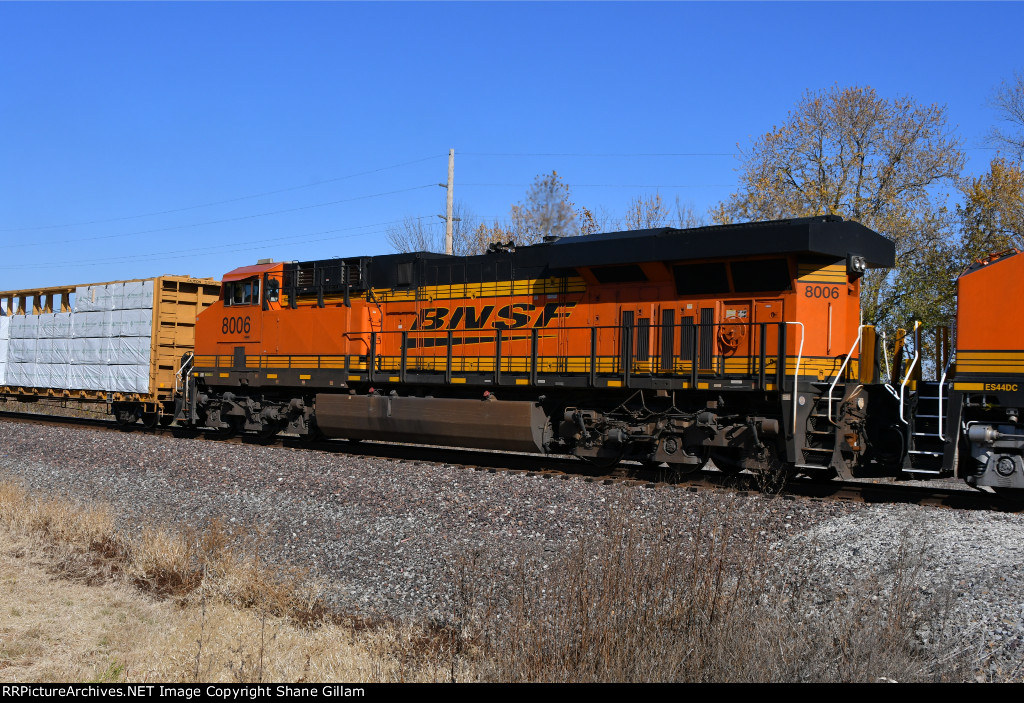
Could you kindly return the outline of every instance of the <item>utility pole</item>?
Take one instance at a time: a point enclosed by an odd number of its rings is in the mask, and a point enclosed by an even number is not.
[[[447,190],[446,225],[445,253],[449,255],[453,255],[453,198],[454,176],[454,149],[450,149],[449,154]]]
[[[447,188],[447,201],[446,216],[439,216],[446,220],[445,252],[448,256],[453,254],[453,222],[458,220],[453,217],[453,198],[454,176],[454,149],[450,149],[449,153],[448,174],[447,186],[440,184],[439,185]]]

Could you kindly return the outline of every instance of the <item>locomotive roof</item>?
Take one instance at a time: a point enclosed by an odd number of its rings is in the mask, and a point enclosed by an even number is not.
[[[854,221],[845,221],[836,215],[705,227],[689,229],[663,228],[616,232],[564,238],[531,247],[544,251],[547,262],[552,268],[643,262],[648,261],[698,259],[788,253],[810,253],[844,258],[853,255],[864,257],[870,268],[891,268],[895,262],[895,248],[892,242],[876,232]]]
[[[350,279],[354,288],[474,282],[490,280],[523,279],[557,275],[579,268],[658,261],[675,261],[729,258],[794,253],[838,259],[853,256],[863,257],[869,268],[888,268],[895,264],[895,248],[890,240],[861,224],[832,215],[805,218],[702,227],[689,229],[665,228],[612,232],[559,239],[480,255],[456,256],[426,252],[415,252],[285,264],[285,269],[343,265],[350,267]]]

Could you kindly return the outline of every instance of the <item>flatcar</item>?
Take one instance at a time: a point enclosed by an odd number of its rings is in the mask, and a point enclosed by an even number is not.
[[[141,421],[148,425],[172,421],[182,379],[177,374],[182,354],[193,350],[196,313],[218,299],[220,285],[214,280],[170,275],[156,278],[0,291],[0,402],[9,399],[29,403],[41,401],[88,407],[103,405],[124,425]]]
[[[823,477],[902,471],[937,453],[916,449],[913,413],[919,393],[913,365],[894,385],[885,375],[875,331],[860,320],[860,284],[865,270],[894,265],[894,245],[875,231],[835,216],[685,229],[663,228],[551,239],[535,245],[494,244],[485,255],[458,257],[424,252],[285,263],[267,261],[229,271],[223,278],[220,299],[198,315],[194,353],[181,369],[189,380],[179,401],[178,421],[227,433],[252,432],[268,438],[285,431],[307,437],[366,439],[575,455],[603,468],[626,458],[686,474],[713,460],[724,471],[752,470],[771,479],[797,471]]]

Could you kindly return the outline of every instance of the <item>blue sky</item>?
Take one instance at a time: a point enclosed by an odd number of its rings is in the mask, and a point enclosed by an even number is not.
[[[658,192],[670,203],[678,196],[701,211],[729,195],[737,181],[735,151],[783,119],[807,89],[870,84],[883,97],[908,95],[923,103],[943,103],[968,152],[968,172],[982,172],[992,155],[982,138],[997,118],[987,103],[996,85],[1024,67],[1019,45],[1024,3],[101,3],[0,3],[0,290],[176,274],[214,277],[260,258],[298,260],[389,252],[383,231],[407,215],[441,223],[448,148],[456,149],[455,197],[480,217],[504,217],[538,174],[558,170],[577,204],[618,215],[633,196]]]

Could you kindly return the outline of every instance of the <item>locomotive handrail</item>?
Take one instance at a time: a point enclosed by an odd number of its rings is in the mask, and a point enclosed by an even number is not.
[[[940,439],[947,442],[943,429],[943,389],[945,385],[948,372],[955,358],[955,349],[950,355],[944,368],[940,381],[938,392],[938,432]]]
[[[886,385],[890,384],[892,380],[892,376],[888,358],[885,333],[884,329],[880,331],[882,342],[883,359],[884,359],[886,374]]]
[[[829,388],[828,403],[828,418],[830,423],[838,427],[838,424],[832,420],[832,393],[838,381],[841,377],[852,355],[859,345],[861,341],[862,331],[865,325],[859,325],[856,340],[844,360],[832,383]]]
[[[462,336],[471,330],[386,330],[361,335],[369,348],[366,365],[359,365],[369,382],[380,381],[384,370],[393,371],[407,383],[413,374],[435,372],[446,384],[450,374],[469,373],[486,374],[495,386],[510,384],[505,373],[524,374],[526,378],[515,382],[544,383],[537,378],[550,372],[581,374],[589,387],[599,387],[598,376],[617,375],[624,387],[632,387],[635,379],[653,374],[668,374],[696,389],[699,380],[709,375],[745,375],[761,388],[765,388],[768,370],[774,365],[775,383],[782,390],[786,374],[786,324],[801,324],[801,341],[795,376],[802,371],[802,349],[805,344],[806,327],[801,323],[772,322],[732,322],[729,326],[748,329],[743,335],[750,338],[749,360],[743,368],[736,365],[723,369],[730,354],[713,350],[708,354],[703,342],[713,343],[721,323],[647,325],[642,332],[627,325],[587,325],[558,327],[561,334],[575,331],[585,333],[573,354],[581,358],[569,364],[562,356],[566,351],[544,340],[555,336],[539,334],[544,331],[534,326],[527,335],[506,337],[507,331],[501,328],[490,330],[472,328],[472,342],[464,342]],[[648,339],[647,334],[663,334],[671,334],[672,348],[661,343],[662,352],[653,351],[658,345],[657,338],[641,350],[639,343]],[[488,342],[494,346],[485,353],[473,355],[460,350],[457,344]],[[602,331],[614,333],[602,347],[607,351],[616,346],[618,353],[599,356],[598,336]],[[777,354],[769,358],[768,328],[778,328]],[[283,356],[282,361],[291,369],[307,363],[304,357]],[[418,340],[428,340],[434,352],[428,355],[413,350],[424,345]],[[382,350],[393,348],[385,339],[400,340],[392,355],[382,354]],[[345,375],[354,369],[345,354]],[[607,367],[602,366],[613,355],[617,363]],[[509,341],[517,346],[518,352],[510,354]],[[472,357],[477,360],[473,365],[466,362]]]
[[[920,357],[920,344],[915,344],[915,353],[914,358],[907,370],[907,372],[900,386],[900,392],[899,396],[900,404],[900,420],[905,424],[909,424],[904,417],[905,393],[905,388],[911,377]],[[920,326],[920,322],[915,320],[914,331],[915,333]]]
[[[794,373],[794,385],[792,393],[793,415],[792,431],[795,432],[797,420],[797,402],[799,370],[802,359],[802,352],[804,343],[805,331],[804,323],[797,321],[784,321],[788,325],[799,325],[801,332],[801,337],[798,349],[798,357]]]

